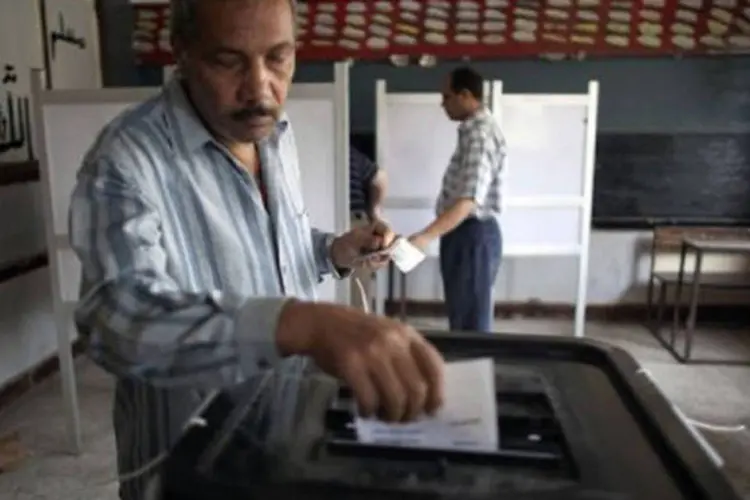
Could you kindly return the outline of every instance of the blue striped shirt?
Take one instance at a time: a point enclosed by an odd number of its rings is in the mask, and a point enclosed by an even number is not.
[[[127,111],[106,126],[84,158],[72,197],[69,222],[71,243],[82,265],[82,291],[75,318],[80,332],[89,340],[89,352],[95,361],[117,377],[113,417],[121,475],[138,469],[178,441],[183,425],[211,388],[230,392],[257,382],[265,365],[281,368],[277,372],[291,374],[270,388],[274,426],[293,413],[303,358],[280,359],[275,342],[275,330],[280,310],[289,296],[314,300],[321,277],[335,272],[328,254],[333,235],[312,229],[303,202],[297,152],[291,125],[283,118],[272,136],[258,145],[268,200],[266,209],[255,180],[223,146],[214,140],[198,118],[178,82],[173,80],[154,98]],[[149,474],[121,483],[122,499],[140,500]],[[272,428],[258,438],[268,441]]]

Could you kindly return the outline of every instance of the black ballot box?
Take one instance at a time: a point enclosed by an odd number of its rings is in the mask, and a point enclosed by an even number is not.
[[[237,404],[218,397],[203,413],[206,425],[189,429],[161,468],[161,500],[335,499],[339,500],[450,499],[621,500],[740,499],[723,473],[720,459],[664,396],[647,373],[622,349],[582,339],[537,336],[436,333],[426,334],[448,359],[491,357],[495,360],[499,447],[493,452],[462,452],[368,445],[358,443],[352,424],[354,413],[350,392],[334,383],[310,396],[302,391],[296,423],[285,438],[284,452],[270,455],[259,452],[241,431],[227,432],[227,419],[235,416]],[[216,452],[207,467],[206,449]]]

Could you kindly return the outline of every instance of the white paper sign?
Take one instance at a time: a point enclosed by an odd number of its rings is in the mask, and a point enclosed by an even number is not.
[[[358,440],[363,443],[434,449],[474,451],[493,451],[498,449],[498,441],[497,410],[495,396],[495,380],[494,361],[489,358],[453,362],[446,364],[445,379],[445,401],[440,411],[434,417],[425,417],[409,424],[389,424],[373,419],[357,418],[355,422]]]

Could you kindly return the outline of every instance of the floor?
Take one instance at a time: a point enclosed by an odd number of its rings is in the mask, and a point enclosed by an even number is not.
[[[79,359],[78,365],[85,451],[79,458],[64,454],[65,437],[60,409],[59,381],[55,378],[40,386],[20,402],[0,415],[0,435],[17,429],[30,456],[13,470],[0,474],[0,498],[10,500],[48,500],[66,498],[81,500],[115,500],[117,495],[113,441],[110,419],[111,382],[107,375],[84,359]],[[643,328],[637,326],[592,324],[587,329],[587,336],[623,347],[651,372],[664,392],[689,418],[717,425],[750,425],[750,367],[707,364],[692,366],[678,365]],[[750,431],[720,432],[704,431],[705,436],[724,460],[726,472],[745,500],[750,500]],[[750,360],[750,333],[737,331],[703,330],[698,337],[697,352],[700,357],[723,356]],[[525,320],[499,322],[498,331],[517,333],[571,334],[572,326],[568,321],[546,321]],[[413,323],[425,328],[443,328],[443,323],[438,320],[414,319]]]

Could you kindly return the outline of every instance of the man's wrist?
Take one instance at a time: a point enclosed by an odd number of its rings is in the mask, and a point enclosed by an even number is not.
[[[371,222],[377,221],[382,219],[382,208],[378,205],[376,205],[371,208],[368,214],[368,216]]]
[[[340,236],[331,236],[328,247],[328,256],[331,263],[334,268],[340,267],[341,259],[340,253],[342,252],[340,247],[341,243]]]
[[[328,254],[331,265],[331,270],[336,278],[341,279],[348,277],[352,272],[351,262],[347,262],[346,248],[341,236],[333,237],[332,235],[328,249]]]
[[[302,301],[295,299],[289,299],[283,307],[279,316],[276,333],[276,341],[279,352],[282,356],[305,355],[311,351],[314,344],[314,338],[319,326],[318,312],[315,303]]]

